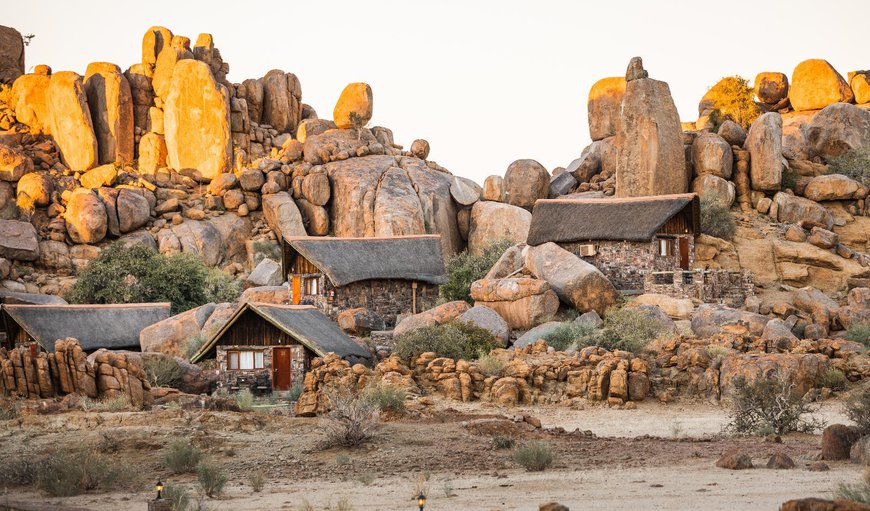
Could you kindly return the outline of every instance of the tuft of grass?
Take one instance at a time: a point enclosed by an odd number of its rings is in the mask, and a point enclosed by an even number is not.
[[[189,439],[177,439],[170,443],[168,450],[164,458],[164,462],[166,466],[173,474],[192,473],[196,471],[196,469],[202,458],[202,454],[201,450],[193,445]]]
[[[542,471],[550,467],[554,461],[555,457],[551,447],[547,442],[541,441],[531,441],[516,449],[513,454],[513,460],[528,471]]]
[[[176,387],[181,381],[184,375],[184,371],[175,359],[170,356],[149,356],[143,363],[143,368],[149,382],[152,387]]]
[[[246,388],[240,391],[236,394],[235,399],[240,409],[248,411],[252,409],[254,404],[255,398],[253,394],[250,390]]]
[[[372,402],[380,411],[390,411],[400,413],[405,412],[405,401],[407,397],[407,392],[403,389],[388,385],[380,381],[369,383],[363,392],[363,398]]]
[[[251,487],[253,492],[257,493],[261,492],[265,484],[265,476],[263,471],[258,469],[249,475],[248,482]]]
[[[200,488],[205,495],[211,498],[218,496],[222,492],[227,480],[227,476],[218,465],[206,462],[201,462],[197,468],[197,476]]]
[[[110,398],[106,397],[101,399],[96,399],[84,398],[82,401],[83,410],[97,412],[119,412],[128,409],[130,405],[128,397],[125,395],[120,395]]]
[[[846,330],[845,337],[848,340],[861,343],[866,346],[870,345],[870,322],[866,322],[860,323],[853,324]]]
[[[203,335],[198,334],[186,340],[185,347],[185,357],[188,361],[194,356],[205,343],[207,340]]]
[[[300,382],[296,382],[292,387],[288,393],[288,401],[297,401],[303,392],[303,387]]]
[[[840,499],[852,501],[870,505],[870,471],[865,470],[862,481],[855,484],[840,484],[834,492],[837,499]]]
[[[107,491],[125,483],[130,474],[122,470],[109,458],[93,449],[74,450],[64,447],[59,447],[40,462],[35,474],[37,486],[51,496],[62,497],[77,495],[92,490],[102,490]]]
[[[493,447],[497,449],[512,449],[515,445],[515,441],[512,437],[506,436],[496,436],[492,438]]]
[[[577,339],[575,343],[578,349],[589,346],[597,346],[612,351],[617,349],[634,353],[640,352],[652,341],[665,333],[664,329],[655,319],[650,317],[642,308],[628,307],[609,311],[600,330],[594,334]]]
[[[356,481],[360,482],[365,486],[369,486],[375,482],[376,478],[374,473],[370,471],[366,471],[359,473],[356,477]]]
[[[823,388],[827,388],[831,390],[838,391],[844,390],[846,387],[846,376],[842,371],[832,368],[825,371],[822,375],[819,381],[819,386]]]
[[[162,495],[164,499],[168,500],[172,511],[187,511],[191,501],[190,495],[184,487],[171,485],[167,485]]]
[[[499,358],[491,354],[487,354],[480,357],[477,362],[477,367],[485,377],[500,376],[504,372],[505,363]]]

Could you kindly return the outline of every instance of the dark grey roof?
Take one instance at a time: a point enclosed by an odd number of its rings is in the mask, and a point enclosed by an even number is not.
[[[337,325],[318,309],[312,306],[266,304],[262,303],[245,303],[234,314],[190,360],[194,363],[212,353],[218,341],[230,326],[249,309],[273,325],[291,336],[319,356],[334,353],[343,358],[371,360],[371,353],[357,344],[340,329]]]
[[[421,281],[439,285],[446,283],[446,279],[440,239],[439,235],[417,235],[398,237],[340,238],[332,237],[290,237],[284,238],[290,247],[310,261],[328,277],[334,286],[340,287],[354,282],[375,279],[393,279]]]
[[[532,246],[548,242],[568,242],[602,240],[629,241],[649,241],[666,222],[681,212],[687,215],[687,223],[692,226],[693,232],[698,233],[700,229],[698,198],[696,194],[677,194],[671,195],[613,199],[566,199],[538,200],[535,204],[527,243]]]
[[[22,292],[18,292],[5,290],[0,290],[0,304],[23,304],[62,305],[67,303],[63,298],[54,295],[38,294]]]
[[[113,349],[130,349],[139,350],[139,336],[141,329],[168,318],[170,313],[170,303],[149,303],[143,304],[91,305],[26,305],[4,304],[1,309],[47,351],[53,352],[55,341],[72,337],[78,340],[83,350],[92,351],[102,348]]]

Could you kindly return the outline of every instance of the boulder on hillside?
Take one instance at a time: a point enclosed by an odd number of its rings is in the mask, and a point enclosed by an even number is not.
[[[844,460],[849,459],[852,446],[860,439],[861,435],[856,426],[848,426],[841,424],[835,424],[827,426],[823,431],[821,442],[821,450],[820,459],[828,461]]]
[[[694,305],[691,299],[685,298],[677,298],[662,294],[648,293],[637,296],[632,300],[631,304],[653,306],[657,307],[666,313],[670,318],[682,320],[687,319],[691,319],[694,309]]]
[[[760,101],[769,105],[775,105],[787,97],[789,90],[789,82],[786,74],[778,72],[764,72],[757,74],[754,83],[754,91],[756,96]]]
[[[861,196],[866,196],[867,190],[865,187],[853,179],[841,174],[828,174],[814,177],[810,179],[805,188],[803,193],[806,198],[817,202],[821,201],[838,200],[847,200],[855,198],[859,191]]]
[[[750,180],[752,189],[760,191],[777,191],[781,189],[782,173],[782,116],[775,112],[768,112],[757,118],[750,129],[743,147],[750,152]]]
[[[833,217],[828,210],[816,202],[805,198],[796,196],[783,192],[779,192],[774,197],[773,201],[776,206],[776,220],[781,223],[792,224],[798,224],[805,228],[810,228],[813,226],[818,226],[828,230],[832,230],[834,222]]]
[[[512,205],[528,209],[532,208],[536,200],[548,197],[550,177],[546,169],[537,161],[529,159],[515,161],[509,165],[504,177],[504,182],[507,202]]]
[[[182,252],[193,254],[200,258],[206,266],[213,267],[218,266],[225,258],[225,246],[223,237],[213,223],[209,221],[185,220],[184,222],[171,228],[172,233],[176,236]]]
[[[105,188],[99,188],[98,193],[106,208],[108,223],[108,230],[112,235],[117,236],[134,231],[144,226],[150,218],[150,204],[147,198],[135,189],[119,188]]]
[[[141,137],[138,148],[139,152],[138,167],[140,173],[147,174],[155,174],[158,169],[166,167],[168,154],[164,136],[151,132],[147,132]]]
[[[281,305],[290,303],[290,291],[288,285],[284,284],[280,286],[270,286],[252,287],[244,290],[239,299],[239,304],[248,303],[268,303]]]
[[[526,330],[553,316],[559,309],[559,299],[548,283],[542,280],[527,278],[485,278],[472,283],[470,293],[475,302],[475,306],[482,305],[494,310],[503,318],[511,329]]]
[[[9,106],[14,110],[17,121],[28,126],[32,135],[50,134],[50,114],[46,100],[46,93],[51,80],[50,76],[37,74],[29,74],[18,77],[12,87],[11,98]]]
[[[838,72],[826,60],[818,59],[810,59],[799,63],[794,70],[788,94],[791,105],[796,111],[822,109],[829,105],[840,102],[845,102],[849,103],[854,101],[854,96],[848,84]]]
[[[616,135],[620,117],[620,110],[626,87],[625,77],[609,77],[597,81],[590,90],[587,103],[587,110],[590,136],[593,142],[599,140]]]
[[[725,140],[729,145],[742,147],[745,142],[747,134],[746,130],[741,126],[727,118],[719,127],[717,134]]]
[[[865,151],[870,150],[870,113],[866,110],[847,103],[836,103],[826,107],[816,114],[806,129],[806,140],[814,153],[826,159],[837,157],[854,150]]]
[[[232,152],[229,94],[226,87],[216,82],[207,63],[186,59],[177,63],[173,72],[164,109],[164,135],[167,148],[168,165],[175,170],[196,169],[205,181],[209,181],[231,168]]]
[[[858,72],[849,72],[849,83],[855,97],[855,102],[859,104],[865,104],[870,102],[870,72],[866,71],[862,71]]]
[[[341,311],[337,316],[336,321],[341,329],[346,332],[353,335],[364,335],[373,331],[380,331],[385,330],[386,324],[383,317],[375,312],[365,308],[354,308]]]
[[[458,320],[469,322],[477,326],[490,331],[498,343],[504,347],[509,344],[510,336],[510,329],[508,324],[494,309],[481,305],[476,305],[458,316]]]
[[[193,59],[193,54],[189,49],[182,46],[174,46],[164,45],[159,54],[153,69],[152,81],[153,91],[154,95],[161,99],[165,102],[169,94],[172,78],[174,74],[175,68],[180,61]]]
[[[540,339],[544,338],[555,331],[560,327],[569,324],[556,321],[548,321],[532,328],[516,339],[512,346],[515,348],[524,348]]]
[[[246,287],[273,286],[280,286],[284,280],[281,271],[280,264],[268,258],[263,258],[250,274],[245,283]]]
[[[481,197],[483,201],[505,202],[505,191],[503,178],[500,176],[491,175],[485,179]]]
[[[107,62],[97,62],[88,64],[84,81],[84,88],[88,99],[88,103],[98,147],[98,163],[116,163],[122,165],[132,163],[134,156],[134,134],[133,103],[130,85],[118,66]]]
[[[621,121],[618,126],[616,137],[617,157],[616,182],[616,197],[630,197],[684,193],[688,187],[685,158],[680,120],[667,83],[648,78],[639,56],[631,60],[626,76],[626,88],[621,107]]]
[[[45,207],[49,205],[54,188],[54,184],[50,175],[46,172],[31,172],[23,176],[18,182],[16,192],[18,205],[23,209],[27,206]]]
[[[454,200],[459,204],[463,206],[470,206],[481,199],[482,188],[470,179],[454,176],[450,184],[450,193]]]
[[[84,188],[77,188],[72,194],[63,216],[66,224],[66,229],[70,238],[74,243],[91,244],[97,243],[106,237],[108,229],[108,218],[105,205],[98,195],[91,190]]]
[[[344,129],[353,128],[362,128],[370,121],[373,113],[373,94],[371,88],[367,83],[349,83],[343,90],[334,108],[333,115],[333,120],[338,128]]]
[[[281,133],[295,133],[301,121],[302,107],[302,97],[301,84],[295,74],[282,71],[278,69],[268,71],[260,81],[263,89],[262,110],[261,118],[262,123],[270,125]]]
[[[870,323],[870,288],[862,287],[856,287],[849,291],[847,298],[847,305],[839,308],[838,317],[841,324],[846,329],[855,324]]]
[[[434,326],[450,322],[457,318],[463,313],[469,310],[471,307],[468,303],[462,300],[457,300],[443,304],[423,312],[405,317],[398,323],[394,329],[394,336],[398,336],[416,329],[429,326]]]
[[[530,228],[532,216],[530,212],[522,208],[508,204],[488,201],[479,201],[472,207],[469,233],[468,238],[468,251],[476,255],[481,254],[487,246],[502,239],[508,239],[516,243],[525,242]]]
[[[576,187],[578,183],[573,173],[567,171],[551,178],[549,187],[548,198],[556,198],[569,193]]]
[[[580,312],[594,310],[601,315],[617,300],[618,294],[608,279],[595,267],[554,243],[550,242],[533,247],[527,247],[525,257],[525,267],[534,275],[540,279],[547,281],[562,301]]]
[[[736,199],[736,187],[732,182],[711,174],[706,174],[700,176],[693,180],[691,190],[695,193],[702,199],[706,197],[715,198],[715,202],[729,209]]]
[[[0,258],[4,258],[12,260],[33,261],[37,260],[40,254],[39,247],[39,241],[36,230],[31,223],[14,220],[0,220]]]
[[[777,318],[775,318],[768,321],[765,326],[762,335],[762,339],[778,342],[798,343],[799,339],[795,336],[786,322]]]
[[[733,154],[730,145],[725,139],[718,135],[713,133],[703,133],[696,138],[692,144],[692,157],[695,173],[698,175],[713,175],[725,179],[730,179],[732,175]]]
[[[11,27],[0,26],[0,83],[11,85],[25,70],[25,48],[24,41],[19,31]]]
[[[811,286],[806,286],[795,291],[792,296],[794,306],[798,309],[811,315],[813,322],[822,325],[827,328],[832,318],[837,317],[839,312],[840,307],[838,303],[821,291]]]
[[[278,238],[298,236],[306,236],[303,220],[298,208],[293,200],[287,192],[281,192],[264,196],[262,201],[263,215],[269,226],[275,233]]]
[[[749,334],[760,337],[768,320],[767,316],[740,310],[717,304],[702,304],[696,310],[692,317],[691,326],[693,333],[699,337],[710,337],[722,331],[723,327],[739,325],[743,326]]]
[[[4,181],[13,182],[18,181],[26,174],[33,171],[34,167],[32,159],[19,149],[0,144],[0,180]]]
[[[733,392],[737,379],[742,378],[749,383],[761,378],[783,378],[795,385],[794,391],[802,395],[814,388],[829,366],[828,358],[821,354],[769,353],[746,354],[742,353],[733,353],[723,357],[720,369],[720,377],[719,384],[721,397],[730,396]]]
[[[69,168],[75,171],[84,171],[93,167],[97,162],[98,148],[90,111],[81,76],[73,72],[59,72],[51,75],[50,82],[45,94],[46,101],[50,115],[50,131],[64,161]]]
[[[140,347],[143,352],[159,352],[174,356],[186,357],[187,351],[187,343],[192,339],[201,335],[203,326],[214,311],[216,307],[214,303],[209,303],[174,316],[144,328],[140,333]]]

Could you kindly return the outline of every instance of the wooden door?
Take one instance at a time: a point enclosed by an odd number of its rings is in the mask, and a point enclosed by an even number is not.
[[[273,355],[272,359],[273,371],[273,390],[289,390],[292,384],[291,361],[291,348],[273,348]]]
[[[689,270],[689,242],[688,238],[680,237],[679,240],[679,246],[680,268],[684,270]]]
[[[301,301],[301,295],[302,291],[301,286],[301,275],[292,275],[292,304],[299,305]]]

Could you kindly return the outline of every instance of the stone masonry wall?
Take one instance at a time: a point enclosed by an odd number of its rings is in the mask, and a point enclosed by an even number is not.
[[[217,347],[216,354],[217,367],[219,371],[218,385],[223,388],[230,389],[241,389],[248,388],[254,391],[270,390],[272,386],[273,374],[273,346],[226,345]],[[227,370],[227,352],[235,350],[256,351],[263,351],[264,367],[260,369],[242,370]],[[308,360],[305,347],[301,345],[291,345],[291,386],[297,382],[301,383],[304,379]]]
[[[395,326],[396,317],[401,314],[410,313],[412,309],[413,295],[412,282],[400,280],[368,280],[354,283],[338,288],[327,287],[327,296],[333,288],[335,293],[332,303],[328,304],[327,312],[334,320],[339,311],[360,307],[366,308],[382,316],[389,328]],[[429,309],[436,304],[439,289],[437,285],[422,282],[418,282],[416,291],[417,299],[417,312]]]

